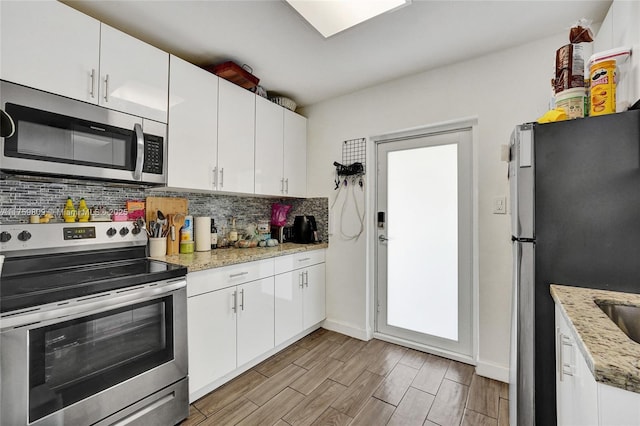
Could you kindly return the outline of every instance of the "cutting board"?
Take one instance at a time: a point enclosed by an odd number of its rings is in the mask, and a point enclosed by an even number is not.
[[[181,214],[186,215],[188,212],[188,201],[186,198],[170,197],[146,197],[146,219],[147,223],[157,219],[157,211],[159,210],[166,216],[170,214]],[[170,231],[167,236],[167,255],[177,254],[179,250],[179,229],[176,229],[176,240],[172,242]]]

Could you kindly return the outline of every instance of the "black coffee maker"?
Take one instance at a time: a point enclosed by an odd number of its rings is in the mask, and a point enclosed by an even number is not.
[[[317,225],[314,216],[308,216],[296,216],[294,220],[293,229],[293,242],[298,243],[314,243],[319,242],[317,229]]]

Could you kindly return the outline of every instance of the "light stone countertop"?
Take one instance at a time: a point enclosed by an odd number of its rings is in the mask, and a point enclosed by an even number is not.
[[[218,249],[204,252],[195,252],[192,254],[181,254],[153,257],[152,258],[179,265],[186,266],[189,272],[193,272],[248,262],[288,255],[306,251],[324,249],[328,247],[328,243],[310,244],[283,243],[275,247],[235,248]]]
[[[574,329],[577,344],[597,382],[624,389],[633,392],[640,393],[640,344],[633,341],[599,308],[595,301],[601,301],[627,305],[640,306],[640,294],[574,287],[559,285],[551,285],[551,294],[556,303],[558,303],[565,318]]]

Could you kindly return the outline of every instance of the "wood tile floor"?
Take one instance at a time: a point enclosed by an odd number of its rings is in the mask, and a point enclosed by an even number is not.
[[[472,366],[377,340],[366,342],[324,329],[319,329],[192,404],[189,417],[181,426],[265,425],[290,426],[305,425],[439,425],[443,426],[454,425],[508,425],[508,385],[476,375]]]

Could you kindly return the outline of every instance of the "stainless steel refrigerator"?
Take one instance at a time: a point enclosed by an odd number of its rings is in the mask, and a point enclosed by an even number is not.
[[[554,306],[549,287],[551,283],[636,293],[640,293],[640,110],[616,114],[547,124],[526,124],[516,127],[511,139],[511,160],[509,166],[513,253],[514,264],[510,390],[511,425],[556,425]]]

